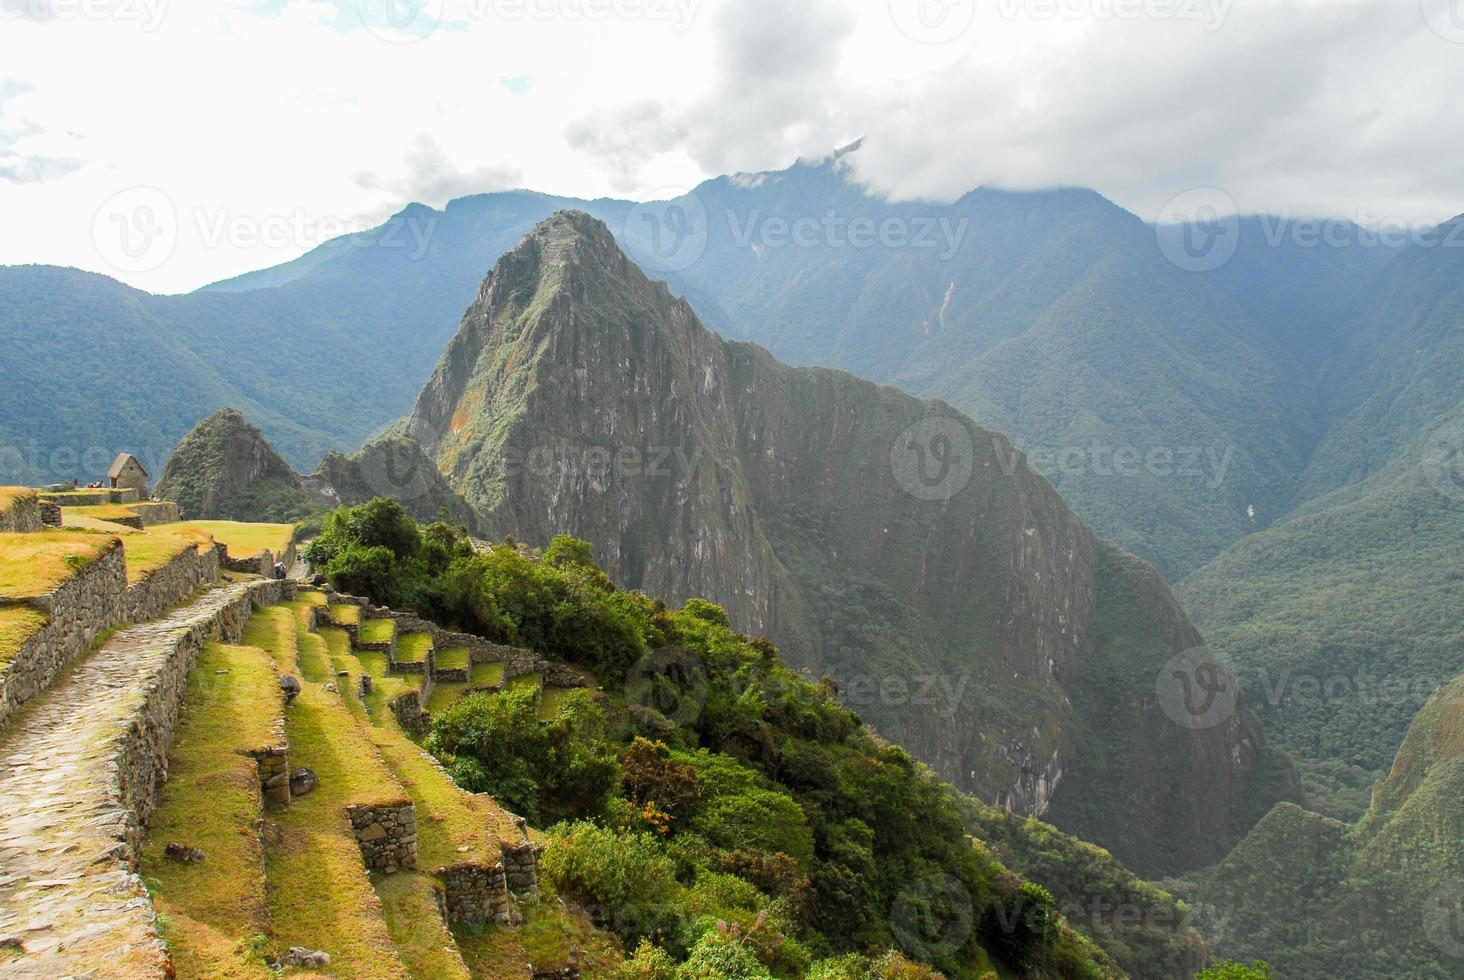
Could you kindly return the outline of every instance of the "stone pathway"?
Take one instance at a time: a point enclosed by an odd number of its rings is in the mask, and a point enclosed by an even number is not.
[[[219,623],[235,619],[231,614],[259,583],[241,583],[212,590],[162,619],[119,631],[100,649],[79,662],[57,685],[25,706],[0,735],[0,975],[22,977],[162,977],[166,954],[155,930],[153,908],[133,869],[141,836],[129,797],[150,796],[134,768],[119,766],[119,749],[129,742],[143,745],[144,770],[159,765],[168,745],[135,722],[162,684],[177,683],[180,638],[215,634]],[[195,652],[181,670],[184,681]]]

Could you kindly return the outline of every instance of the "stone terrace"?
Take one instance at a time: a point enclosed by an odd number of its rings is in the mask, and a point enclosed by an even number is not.
[[[22,977],[110,976],[131,977],[163,976],[167,969],[165,949],[155,930],[153,909],[135,872],[141,838],[140,824],[151,810],[167,768],[167,755],[183,686],[206,637],[236,641],[254,600],[277,601],[285,589],[284,583],[247,582],[215,589],[158,620],[118,631],[98,650],[80,661],[59,683],[17,712],[0,738],[0,974]]]

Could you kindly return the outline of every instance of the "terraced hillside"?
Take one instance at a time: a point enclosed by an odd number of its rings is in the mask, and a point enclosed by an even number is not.
[[[13,530],[0,533],[0,683],[5,711],[0,718],[0,972],[11,977],[268,977],[275,966],[349,977],[438,977],[558,976],[565,967],[618,959],[617,947],[538,887],[539,836],[488,797],[463,791],[397,722],[401,694],[414,704],[432,690],[432,633],[403,632],[402,646],[423,656],[395,664],[396,624],[376,609],[363,619],[359,602],[220,567],[230,547],[196,526],[169,524],[143,529],[86,517],[95,527],[46,528],[34,493],[6,491],[0,512]],[[278,526],[219,526],[242,549],[283,540]],[[453,649],[442,675],[465,693],[473,682],[463,646]],[[511,651],[489,671],[499,679],[536,665],[527,651]],[[385,649],[376,677],[363,664],[374,636]],[[368,631],[362,650],[331,609]]]

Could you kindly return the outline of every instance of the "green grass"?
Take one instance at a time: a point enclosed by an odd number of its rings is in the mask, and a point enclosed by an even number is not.
[[[409,976],[389,932],[382,904],[366,872],[344,810],[348,804],[393,802],[404,796],[339,696],[318,683],[331,675],[325,642],[318,635],[298,632],[297,616],[308,615],[308,604],[297,602],[256,612],[248,633],[268,640],[265,649],[286,667],[297,667],[307,682],[286,715],[292,767],[309,766],[319,777],[319,787],[280,813],[266,851],[267,897],[274,947],[301,945],[330,952],[332,975],[368,978],[401,978]]]
[[[375,619],[366,621],[360,625],[360,643],[389,643],[396,632],[395,622],[390,619]]]
[[[539,704],[539,719],[546,721],[557,716],[564,698],[575,689],[565,688],[545,688],[541,693]]]
[[[360,607],[347,603],[329,605],[329,613],[332,621],[339,624],[359,624],[361,617]]]
[[[324,607],[328,606],[328,600],[323,592],[313,589],[302,589],[297,592],[297,600],[308,605]]]
[[[506,690],[533,690],[537,691],[542,689],[542,675],[534,673],[515,676],[507,681]]]
[[[591,978],[612,976],[615,968],[623,962],[623,955],[606,933],[598,932],[583,914],[562,910],[547,889],[539,900],[525,904],[525,923],[518,928],[460,926],[453,929],[459,951],[475,977],[496,978],[522,975],[525,962],[542,969],[562,966],[568,959],[571,947],[577,947],[583,975]]]
[[[354,716],[367,727],[376,750],[417,807],[419,867],[425,870],[470,860],[496,861],[500,854],[497,841],[501,836],[516,840],[517,832],[510,815],[488,797],[463,792],[429,755],[406,735],[391,713],[388,703],[396,694],[393,683],[404,679],[392,677],[362,700],[357,679],[365,668],[360,651],[351,650],[348,635],[339,630],[324,633],[333,672],[347,670],[350,676],[337,685],[340,694]]]
[[[225,545],[230,557],[238,559],[252,558],[267,550],[278,558],[287,550],[295,535],[296,524],[260,524],[229,521],[187,521],[174,524],[160,525],[167,528],[184,527],[212,535],[213,539]]]
[[[15,598],[29,598],[47,594],[105,553],[113,540],[106,536],[63,531],[47,531],[27,534],[0,533],[0,596]]]
[[[256,648],[208,643],[190,677],[170,759],[168,778],[158,808],[149,820],[149,838],[143,850],[142,872],[160,916],[167,918],[166,938],[180,976],[234,978],[270,976],[249,940],[268,932],[268,913],[257,822],[262,811],[255,762],[240,752],[272,743],[272,726],[281,713],[275,669],[268,655]],[[164,847],[174,841],[204,850],[203,863],[186,864],[164,859]]]
[[[466,668],[470,666],[470,653],[467,647],[448,647],[438,652],[435,659],[436,668],[440,670],[450,670]]]
[[[137,513],[129,505],[117,504],[100,504],[69,507],[63,509],[77,515],[89,517],[100,520],[111,521],[122,519],[134,519],[138,517]]]
[[[432,692],[426,707],[430,714],[437,716],[446,710],[471,688],[467,683],[446,681],[438,681],[433,684]]]
[[[474,689],[493,688],[499,687],[503,682],[505,670],[505,665],[500,662],[473,664],[470,671],[470,681],[469,686]]]
[[[418,872],[400,872],[395,875],[374,877],[375,889],[382,904],[389,934],[396,945],[401,959],[413,977],[422,980],[469,980],[471,976],[458,953],[453,935],[446,927],[437,909],[434,893],[438,885],[430,875]]]
[[[134,583],[166,565],[178,556],[192,548],[211,545],[196,534],[186,531],[174,532],[149,530],[144,533],[122,536],[129,583]]]
[[[8,664],[27,641],[46,625],[49,620],[45,614],[33,609],[22,607],[0,608],[0,666]]]
[[[395,652],[395,661],[405,663],[421,663],[425,662],[428,652],[433,649],[431,634],[421,633],[416,634],[407,634],[399,638]]]

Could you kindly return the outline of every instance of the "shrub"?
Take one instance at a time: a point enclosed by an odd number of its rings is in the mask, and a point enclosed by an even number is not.
[[[549,833],[550,842],[539,868],[553,887],[586,903],[599,923],[612,929],[628,940],[646,937],[674,918],[679,887],[675,879],[673,862],[663,854],[658,842],[651,834],[618,832],[583,820],[555,826]]]

